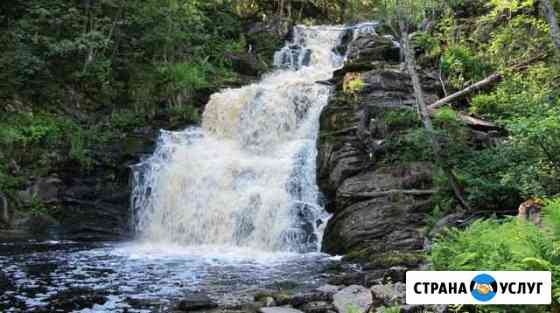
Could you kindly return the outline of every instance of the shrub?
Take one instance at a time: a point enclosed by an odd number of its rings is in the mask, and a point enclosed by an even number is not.
[[[495,271],[500,270],[505,271],[542,270],[552,271],[553,279],[553,294],[554,304],[560,300],[560,267],[558,249],[554,248],[558,245],[558,237],[550,237],[535,225],[515,218],[509,218],[504,220],[489,219],[476,221],[465,229],[451,229],[444,236],[440,236],[433,245],[430,258],[435,270]],[[557,217],[560,211],[560,207],[557,201],[548,202],[546,212],[555,212],[549,216]],[[496,307],[496,312],[525,312],[527,307],[510,307],[504,308]],[[553,220],[554,227],[558,227],[560,220]],[[535,307],[531,307],[531,311],[535,311]],[[542,306],[541,310],[548,310]]]
[[[440,64],[442,72],[446,75],[451,86],[458,89],[462,89],[472,83],[482,79],[487,76],[491,69],[491,67],[480,60],[474,52],[465,46],[459,45],[453,45],[446,50],[441,57]]]

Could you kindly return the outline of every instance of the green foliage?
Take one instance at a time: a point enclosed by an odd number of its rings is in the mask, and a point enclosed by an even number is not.
[[[489,0],[486,6],[490,6],[492,9],[489,16],[496,17],[501,14],[505,13],[510,14],[514,14],[522,10],[527,9],[532,9],[535,4],[535,0]]]
[[[134,129],[134,128],[143,126],[144,120],[142,115],[130,110],[121,110],[117,111],[113,111],[110,117],[110,122],[112,126],[119,130],[124,131],[128,131]]]
[[[365,84],[363,80],[359,78],[356,78],[345,82],[344,87],[343,85],[344,91],[344,92],[348,94],[353,95],[359,92],[364,88]]]
[[[437,38],[427,32],[420,31],[413,34],[412,43],[414,47],[422,49],[424,53],[419,61],[424,58],[430,60],[439,58],[442,49],[439,42]]]
[[[382,119],[387,125],[390,131],[401,130],[409,128],[420,127],[420,120],[416,112],[412,110],[405,109],[403,110],[389,110],[384,113]]]
[[[193,123],[195,123],[199,121],[201,117],[198,109],[190,105],[186,104],[178,104],[180,105],[175,105],[170,108],[171,118],[173,120],[181,120]]]
[[[48,216],[50,212],[49,208],[48,208],[44,205],[43,204],[37,196],[38,195],[33,195],[30,206],[27,209],[28,212],[35,216]]]
[[[492,33],[487,55],[492,61],[501,66],[506,66],[520,63],[524,60],[530,59],[531,57],[551,50],[551,43],[548,36],[548,24],[544,21],[536,17],[524,15],[520,15],[515,17],[508,23],[497,28]]]
[[[497,210],[505,208],[515,208],[522,199],[520,194],[521,190],[525,189],[524,182],[520,180],[508,179],[508,174],[514,169],[517,173],[521,168],[512,169],[513,164],[518,164],[516,152],[504,146],[499,146],[464,153],[458,161],[457,173],[466,193],[467,200],[475,207],[482,209],[493,210]],[[529,173],[521,171],[521,173]]]
[[[551,199],[547,200],[543,209],[544,217],[544,223],[551,232],[555,239],[560,240],[560,197],[555,199]]]
[[[58,118],[51,115],[27,113],[22,113],[18,114],[6,114],[4,118],[0,118],[0,146],[7,148],[11,146],[26,146],[35,144],[50,145],[56,144],[61,138],[65,137],[68,131],[76,128],[75,124],[68,120]]]
[[[380,311],[384,313],[399,313],[401,312],[401,308],[396,306],[394,307],[381,307],[378,309],[378,313]]]
[[[442,238],[435,242],[432,249],[431,258],[434,268],[438,270],[480,270],[484,271],[501,270],[523,270],[527,268],[523,260],[530,257],[546,258],[552,248],[551,244],[535,225],[513,218],[509,220],[501,221],[491,219],[476,221],[465,230],[452,229]]]
[[[346,310],[349,313],[358,313],[362,311],[360,308],[352,304],[348,304]]]
[[[540,65],[532,66],[526,73],[508,74],[493,93],[476,96],[472,102],[472,110],[491,120],[497,121],[507,128],[511,135],[494,150],[503,159],[494,161],[501,163],[500,170],[494,167],[494,174],[504,184],[514,187],[520,191],[524,197],[539,196],[553,196],[560,193],[560,183],[557,174],[560,169],[560,161],[558,157],[560,150],[560,110],[557,86],[558,74],[554,67],[547,67]],[[488,167],[481,163],[480,167]]]
[[[24,179],[11,174],[8,168],[8,164],[5,162],[1,162],[0,165],[0,190],[1,190],[8,193],[14,192],[20,186],[24,183]]]
[[[556,279],[560,278],[560,256],[558,247],[560,236],[548,237],[546,233],[533,224],[514,218],[499,221],[494,219],[476,221],[465,229],[451,229],[434,243],[431,253],[431,260],[435,270],[475,270],[479,271],[506,270],[516,271],[521,270],[538,270],[551,271],[553,276],[553,299],[556,304],[560,299],[560,282]],[[558,214],[559,209],[557,201],[548,202],[546,212],[554,211],[554,215]],[[510,307],[505,308],[497,307],[497,312],[511,312],[515,310]],[[551,221],[555,228],[559,226],[560,220]],[[524,312],[525,308],[518,307],[519,312]]]
[[[404,163],[420,161],[428,161],[433,159],[432,150],[430,146],[429,138],[424,128],[420,127],[407,129],[389,136],[385,145],[387,151],[386,155],[387,155],[385,162],[390,163]]]
[[[435,205],[431,212],[430,213],[426,215],[425,219],[426,225],[426,229],[425,234],[429,234],[430,232],[434,227],[437,223],[439,221],[444,217],[446,213],[445,210],[440,207],[440,205]]]
[[[155,0],[141,1],[91,1],[71,2],[44,0],[30,2],[18,0],[10,4],[18,9],[7,16],[7,27],[0,38],[6,44],[0,62],[3,69],[1,76],[0,98],[10,98],[16,94],[32,101],[41,99],[43,107],[56,104],[68,94],[68,90],[88,95],[88,102],[102,102],[125,106],[132,104],[137,108],[150,109],[163,97],[172,98],[183,92],[191,93],[201,88],[208,88],[213,81],[209,80],[210,69],[215,67],[213,80],[218,78],[229,65],[225,60],[224,53],[243,50],[239,36],[241,21],[235,16],[233,4],[229,1],[216,0],[210,1],[177,0],[164,2]]]
[[[479,59],[473,51],[466,47],[461,45],[453,45],[446,50],[441,57],[441,65],[442,72],[446,75],[451,86],[457,89],[461,89],[487,76],[491,69],[490,67]]]

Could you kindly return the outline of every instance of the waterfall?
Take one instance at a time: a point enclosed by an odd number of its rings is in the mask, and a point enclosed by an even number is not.
[[[208,245],[243,247],[267,251],[287,251],[306,252],[319,250],[322,230],[328,216],[320,204],[320,193],[316,184],[316,145],[320,112],[328,101],[330,87],[315,82],[330,79],[334,70],[342,66],[344,58],[334,52],[344,28],[295,26],[292,40],[274,56],[276,70],[257,83],[237,89],[227,89],[212,95],[205,109],[201,126],[176,132],[162,131],[154,154],[133,168],[133,189],[131,202],[136,232],[140,240],[152,243],[171,243],[189,246]]]

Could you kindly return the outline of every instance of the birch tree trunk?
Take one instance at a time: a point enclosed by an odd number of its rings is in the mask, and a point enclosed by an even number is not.
[[[409,40],[407,27],[403,18],[399,16],[399,23],[402,41],[402,49],[404,53],[407,70],[411,77],[418,108],[422,123],[428,134],[436,161],[436,164],[440,166],[447,177],[448,182],[453,191],[456,198],[461,206],[468,212],[472,211],[470,207],[464,199],[463,192],[451,168],[446,163],[442,156],[442,149],[435,135],[434,128],[430,117],[430,113],[425,102],[419,78],[415,68],[416,66],[415,58]]]
[[[550,0],[541,0],[544,16],[549,24],[550,30],[550,35],[553,42],[558,51],[560,48],[560,29],[554,8]]]

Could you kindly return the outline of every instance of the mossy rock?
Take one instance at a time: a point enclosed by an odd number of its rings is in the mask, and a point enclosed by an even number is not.
[[[390,268],[396,266],[400,266],[413,267],[418,265],[425,260],[425,256],[423,252],[409,252],[394,251],[376,255],[376,254],[370,255],[368,260],[370,268]]]

